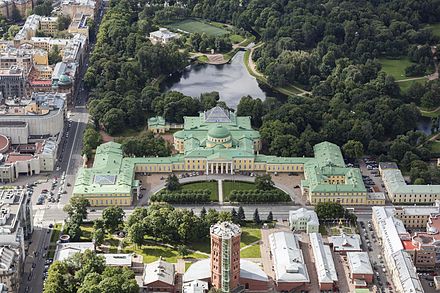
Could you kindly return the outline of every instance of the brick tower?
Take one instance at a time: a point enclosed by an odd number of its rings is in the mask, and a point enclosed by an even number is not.
[[[240,244],[241,230],[238,225],[228,222],[222,222],[211,226],[210,230],[211,242],[211,282],[214,287],[222,290],[222,292],[228,293],[239,286],[240,270]]]

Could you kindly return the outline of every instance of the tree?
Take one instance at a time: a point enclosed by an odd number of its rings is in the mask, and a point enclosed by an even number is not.
[[[62,59],[58,45],[54,45],[48,56],[49,64],[53,65],[57,63],[62,61]]]
[[[95,248],[95,251],[97,246],[101,246],[103,244],[105,237],[105,233],[104,229],[100,228],[96,229],[94,228],[92,233],[92,237]]]
[[[103,117],[101,121],[103,125],[105,130],[111,135],[113,135],[121,131],[124,127],[125,121],[124,123],[125,116],[124,112],[120,109],[115,108],[111,108]]]
[[[344,153],[348,158],[353,159],[357,159],[363,156],[363,146],[361,142],[354,140],[349,140],[348,142],[343,145],[342,149]]]
[[[18,22],[22,20],[22,17],[19,11],[15,5],[12,5],[11,20],[14,22]]]
[[[44,293],[69,293],[73,292],[86,293],[102,292],[115,293],[132,293],[139,292],[139,286],[137,285],[133,271],[127,268],[111,267],[105,265],[105,258],[101,255],[99,255],[92,251],[88,250],[82,253],[77,253],[63,261],[56,261],[50,266],[44,288]]]
[[[274,184],[270,175],[268,174],[264,174],[266,175],[257,175],[257,177],[255,179],[255,184],[257,189],[260,190],[268,190],[273,189],[274,185]]]
[[[267,217],[267,221],[268,223],[272,223],[273,221],[273,215],[272,211],[269,211],[269,213]]]
[[[206,211],[205,207],[202,207],[201,211],[200,212],[200,218],[203,219],[205,218],[207,212]]]
[[[424,179],[422,178],[418,178],[414,181],[414,185],[422,185],[426,184]]]
[[[182,256],[182,258],[185,258],[189,253],[189,251],[186,245],[179,245],[177,248],[177,250],[180,256]]]
[[[245,215],[244,210],[242,206],[239,206],[237,216],[238,220],[241,226],[242,225],[243,225],[245,221]]]
[[[61,31],[66,30],[69,26],[71,22],[71,16],[62,14],[58,16],[57,23],[57,27],[59,31]]]
[[[255,209],[253,216],[253,221],[257,224],[261,224],[261,222],[259,214],[258,209]]]
[[[233,224],[234,223],[238,223],[239,221],[237,212],[234,207],[231,211],[231,216]]]
[[[146,233],[145,228],[143,224],[139,222],[136,222],[128,228],[128,237],[132,243],[133,243],[137,246],[141,246],[143,245],[145,240],[144,238]]]
[[[102,215],[104,223],[105,228],[111,232],[113,232],[117,230],[123,223],[123,219],[125,215],[125,213],[121,207],[117,206],[111,206],[113,207],[108,207],[104,209]]]
[[[180,189],[181,188],[179,180],[175,174],[171,174],[167,177],[166,181],[166,185],[165,185],[167,190],[172,191],[176,191]]]
[[[83,136],[83,145],[82,152],[83,156],[85,154],[89,159],[92,155],[92,150],[96,149],[102,142],[102,139],[100,133],[94,129],[91,125],[88,125],[85,130]]]
[[[70,198],[69,203],[64,206],[63,210],[68,214],[69,218],[73,218],[76,214],[81,220],[88,218],[87,217],[88,212],[86,208],[90,206],[89,200],[81,196],[74,196]]]
[[[345,216],[345,210],[343,206],[341,204],[332,202],[319,202],[315,207],[315,211],[319,219],[322,221],[333,219],[337,219],[342,218]]]

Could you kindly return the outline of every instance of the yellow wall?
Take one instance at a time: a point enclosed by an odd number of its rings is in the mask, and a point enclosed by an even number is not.
[[[109,194],[97,195],[99,194],[95,195],[82,195],[90,201],[90,206],[116,206],[114,205],[121,206],[130,206],[132,203],[132,196],[130,195],[125,194],[121,194],[118,196],[114,196]]]
[[[33,60],[35,65],[48,65],[48,55],[47,53],[43,54],[35,53],[33,56]]]

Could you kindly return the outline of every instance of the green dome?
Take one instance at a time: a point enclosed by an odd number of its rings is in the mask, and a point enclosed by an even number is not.
[[[71,82],[70,76],[69,78],[67,75],[62,74],[59,79],[58,83],[60,84],[58,85],[67,85],[71,84],[72,80]]]
[[[230,131],[226,128],[220,124],[216,126],[211,128],[208,132],[208,136],[213,138],[217,138],[221,139],[222,138],[226,138],[230,136]]]

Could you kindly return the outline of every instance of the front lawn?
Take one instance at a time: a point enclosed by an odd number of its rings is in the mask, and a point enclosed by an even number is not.
[[[197,182],[185,184],[181,185],[182,190],[206,190],[206,189],[210,191],[210,197],[211,201],[218,201],[218,185],[217,181],[205,181],[203,182]]]
[[[261,258],[260,244],[255,244],[253,245],[240,251],[240,257],[243,258]]]
[[[144,245],[141,247],[136,247],[133,245],[124,248],[122,253],[130,253],[134,252],[135,253],[143,256],[143,263],[149,263],[153,262],[157,260],[161,257],[166,261],[173,263],[176,263],[178,258],[182,258],[176,250],[168,247],[157,245]],[[201,254],[195,253],[191,253],[184,258],[203,259],[208,257]]]
[[[241,227],[242,232],[241,236],[241,240],[240,247],[243,247],[251,244],[259,240],[261,240],[261,231],[259,227],[253,226],[248,227],[244,226],[245,227]]]
[[[255,184],[250,182],[232,181],[223,181],[223,188],[224,200],[227,201],[229,200],[229,196],[232,190],[252,190],[256,189]]]

